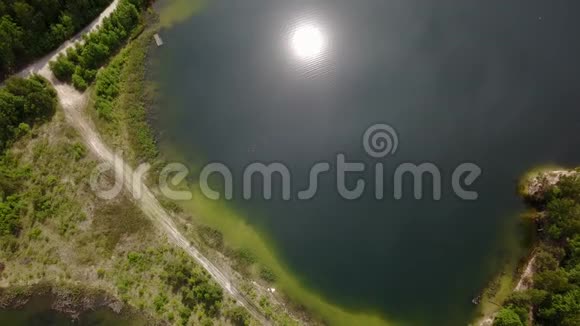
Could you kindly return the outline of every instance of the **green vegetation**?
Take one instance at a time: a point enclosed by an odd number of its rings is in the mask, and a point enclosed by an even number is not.
[[[505,309],[505,308],[500,310],[496,317],[494,321],[494,325],[499,326],[524,326],[517,313],[510,309]]]
[[[107,142],[114,148],[122,148],[127,150],[128,158],[134,163],[149,162],[156,158],[158,154],[155,140],[149,127],[145,107],[152,101],[153,93],[152,86],[145,82],[146,53],[152,37],[152,32],[148,30],[142,34],[112,59],[110,63],[97,74],[95,86],[92,95],[92,112],[96,113],[96,124]]]
[[[243,308],[236,305],[195,261],[181,250],[167,245],[167,239],[156,231],[126,194],[112,201],[104,201],[96,197],[89,186],[90,175],[97,162],[82,144],[77,134],[66,122],[62,112],[58,111],[50,123],[40,124],[54,115],[56,106],[55,93],[46,81],[39,77],[34,77],[29,80],[10,79],[0,93],[2,120],[8,128],[1,130],[4,134],[2,145],[6,150],[0,161],[0,282],[2,286],[17,289],[44,282],[59,287],[80,283],[110,293],[155,320],[182,325],[200,324],[205,325],[224,324],[255,325],[255,321]],[[144,101],[144,70],[147,46],[152,37],[150,33],[138,38],[115,58],[112,63],[99,73],[92,97],[99,118],[97,124],[112,129],[119,127],[121,137],[115,137],[125,149],[135,148],[135,159],[144,159],[156,156],[156,149],[145,120]],[[85,81],[86,74],[98,73],[73,64],[73,68],[64,66],[63,71],[73,71],[71,82],[77,74]],[[103,182],[110,182],[114,176],[106,175]]]
[[[9,152],[16,166],[34,166],[34,176],[25,175],[21,191],[28,197],[27,186],[37,183],[39,187],[31,195],[45,214],[38,220],[27,210],[20,215],[19,233],[4,243],[0,256],[0,262],[5,263],[5,269],[0,275],[0,281],[11,286],[36,283],[40,281],[74,283],[79,282],[103,289],[154,318],[174,324],[224,324],[247,325],[256,323],[242,307],[237,306],[182,250],[169,247],[166,239],[155,230],[126,195],[112,202],[103,201],[95,197],[88,187],[89,174],[95,163],[79,141],[77,135],[67,127],[62,114],[56,120],[42,127],[18,128],[32,136],[20,139]],[[110,29],[105,27],[88,37],[86,42],[58,59],[51,67],[56,75],[82,89],[97,81],[91,92],[97,127],[112,147],[126,150],[133,163],[156,157],[155,145],[146,122],[144,109],[151,91],[144,80],[145,56],[152,33],[144,32],[119,53],[104,69],[99,70],[132,34],[124,25],[110,21],[109,25],[119,27],[119,45],[106,38]],[[222,266],[233,260],[242,273],[254,278],[259,285],[238,277],[236,271],[231,271],[236,282],[249,299],[257,303],[266,316],[276,325],[294,325],[299,323],[288,314],[288,308],[307,318],[302,308],[286,301],[286,296],[303,304],[329,323],[340,325],[362,324],[369,325],[383,325],[385,321],[375,314],[355,313],[334,306],[303,287],[276,256],[269,243],[240,217],[221,207],[214,210],[210,203],[201,203],[199,210],[204,216],[199,220],[210,226],[202,237],[195,228],[190,234],[192,241],[205,237],[207,247],[201,247]],[[176,220],[182,228],[187,228],[188,217],[183,212]],[[127,5],[124,17],[132,23],[134,11]],[[262,285],[275,286],[282,290],[272,294]],[[215,250],[225,252],[225,262],[221,257]],[[40,184],[49,191],[38,191]],[[278,304],[279,300],[288,305]]]
[[[73,149],[78,147],[78,143],[64,140],[53,146],[47,139],[33,138],[40,136],[35,128],[32,135],[24,137],[17,145],[23,142],[33,143],[24,150],[13,149],[5,153],[0,163],[0,243],[8,256],[17,253],[21,243],[26,241],[35,242],[47,239],[42,225],[51,225],[59,236],[66,237],[75,233],[78,224],[86,219],[86,214],[81,210],[75,199],[77,195],[71,185],[79,182],[88,177],[86,169],[94,165],[81,157]],[[66,128],[63,132],[70,133]]]
[[[14,157],[4,154],[4,149],[18,138],[26,136],[30,131],[30,125],[38,124],[47,120],[54,114],[56,106],[56,93],[46,80],[38,76],[34,76],[29,79],[15,78],[8,79],[4,88],[0,89],[0,125],[2,125],[2,131],[0,135],[0,241],[6,245],[5,239],[18,236],[22,227],[22,216],[31,216],[35,220],[43,220],[56,206],[48,202],[46,196],[55,183],[54,176],[50,175],[42,179],[37,179],[35,184],[25,187],[25,180],[34,174],[30,166],[20,166]],[[31,237],[39,237],[38,231],[31,232]],[[31,199],[33,205],[28,205]]]
[[[97,163],[80,142],[77,133],[66,123],[62,111],[58,111],[49,123],[34,125],[28,134],[22,136],[7,149],[0,163],[0,217],[2,232],[0,236],[0,282],[2,286],[17,289],[35,284],[46,283],[62,288],[79,283],[113,295],[155,321],[184,325],[198,324],[209,325],[241,322],[245,325],[255,322],[248,316],[239,312],[237,307],[196,263],[184,252],[167,244],[167,239],[159,233],[126,194],[112,201],[98,199],[89,187],[90,175]],[[114,176],[107,175],[103,178],[110,181]]]
[[[59,55],[56,61],[50,63],[51,70],[58,79],[65,82],[72,82],[73,86],[83,92],[95,78],[98,69],[107,62],[112,55],[116,53],[130,36],[133,30],[138,26],[140,19],[139,11],[146,3],[142,0],[120,0],[118,7],[111,15],[104,20],[102,26],[96,31],[91,33],[84,38],[84,43],[78,44],[74,47],[68,50],[66,55]]]
[[[0,0],[0,59],[0,79],[12,72],[19,67],[39,57],[56,48],[80,30],[101,13],[104,8],[110,4],[111,0]]]
[[[30,131],[30,126],[47,120],[54,114],[56,106],[56,93],[46,80],[39,76],[35,75],[28,79],[16,78],[7,79],[5,87],[0,89],[0,125],[2,128],[0,131],[0,152],[4,150],[10,143],[20,136],[24,135]]]
[[[513,293],[506,301],[502,309],[495,320],[494,325],[526,325],[531,318],[535,325],[554,325],[571,326],[580,324],[580,178],[577,173],[569,176],[563,176],[557,184],[553,186],[545,185],[546,190],[541,199],[535,203],[540,211],[535,220],[539,230],[540,243],[535,255],[533,283],[531,288],[525,291]]]
[[[167,245],[160,245],[135,251],[128,251],[126,255],[115,264],[110,272],[104,272],[105,278],[111,278],[116,284],[117,289],[121,297],[130,304],[143,310],[149,311],[158,318],[166,320],[179,325],[204,324],[214,324],[215,320],[237,318],[237,314],[231,315],[230,310],[235,308],[231,301],[226,299],[222,290],[201,267],[195,264],[185,252]],[[145,284],[137,280],[146,280],[151,284]]]
[[[205,270],[198,266],[193,264],[188,256],[187,257],[182,251],[180,257],[166,264],[164,278],[165,282],[176,292],[180,293],[185,307],[192,309],[199,305],[204,306],[205,310],[213,316],[217,313],[223,300],[223,293],[221,288],[212,280]]]

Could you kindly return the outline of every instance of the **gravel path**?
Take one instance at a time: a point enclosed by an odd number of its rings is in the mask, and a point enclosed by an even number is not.
[[[114,168],[116,177],[123,183],[125,189],[133,194],[135,189],[132,178],[133,170],[126,162],[112,151],[102,140],[100,136],[88,119],[82,112],[87,103],[87,94],[79,92],[70,85],[58,81],[51,72],[48,63],[53,60],[61,53],[65,53],[68,48],[82,41],[82,35],[94,30],[100,26],[104,18],[108,17],[117,7],[119,0],[114,0],[103,12],[100,16],[82,31],[71,39],[62,45],[56,50],[30,65],[16,75],[25,77],[35,73],[44,77],[52,83],[57,92],[59,101],[65,113],[68,122],[77,130],[88,147],[101,161],[109,163]],[[258,308],[233,286],[229,277],[210,261],[181,234],[171,217],[144,183],[140,179],[141,197],[135,201],[145,215],[153,221],[159,229],[165,234],[172,243],[184,250],[202,266],[206,269],[216,282],[244,307],[262,324],[269,324]]]

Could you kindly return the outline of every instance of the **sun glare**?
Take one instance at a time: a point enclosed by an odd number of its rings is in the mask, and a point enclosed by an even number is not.
[[[301,25],[296,28],[293,33],[291,39],[291,46],[295,55],[302,59],[308,60],[309,59],[314,59],[320,56],[323,52],[326,44],[324,36],[319,27],[312,25]]]

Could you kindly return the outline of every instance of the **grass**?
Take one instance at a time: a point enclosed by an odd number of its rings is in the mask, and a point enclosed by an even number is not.
[[[123,149],[125,158],[135,165],[144,162],[149,162],[156,158],[158,153],[156,143],[152,132],[148,125],[145,107],[152,99],[154,92],[153,86],[145,81],[146,54],[153,34],[153,30],[146,30],[111,60],[110,64],[100,71],[96,78],[96,86],[91,89],[91,103],[88,110],[105,140],[113,149]]]
[[[81,283],[83,288],[74,287],[75,292],[66,292],[73,301],[95,291],[109,293],[127,304],[140,310],[142,315],[148,316],[155,321],[169,321],[179,325],[194,324],[210,325],[230,323],[228,318],[242,318],[248,322],[250,318],[235,311],[236,306],[229,298],[218,295],[221,291],[197,264],[183,251],[169,245],[164,235],[158,233],[126,194],[112,201],[104,201],[95,196],[89,186],[90,174],[96,164],[95,158],[81,145],[79,136],[67,124],[60,110],[52,121],[32,130],[30,134],[21,138],[8,152],[14,159],[15,166],[24,167],[21,174],[23,185],[19,191],[28,208],[23,211],[21,218],[21,233],[17,236],[3,236],[0,240],[6,250],[0,250],[0,259],[3,269],[0,274],[0,288],[9,289],[0,291],[0,301],[14,301],[14,296],[19,293],[27,296],[40,294],[30,286],[36,284],[47,284],[51,287],[66,289]],[[187,301],[183,298],[192,289],[181,286],[178,292],[167,276],[173,274],[169,267],[195,272],[188,276],[187,282],[198,286],[192,300]],[[204,291],[214,291],[212,305],[203,305]]]

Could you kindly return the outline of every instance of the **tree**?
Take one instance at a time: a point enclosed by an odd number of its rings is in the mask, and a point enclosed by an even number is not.
[[[534,263],[535,271],[538,272],[542,272],[548,270],[553,270],[557,268],[559,264],[559,262],[551,253],[541,250],[536,255],[536,257]]]
[[[569,287],[568,276],[565,270],[559,268],[555,270],[550,270],[539,273],[534,276],[534,287],[538,289],[549,291],[553,293],[561,293],[566,291]]]
[[[580,325],[580,289],[575,289],[562,294],[555,294],[548,304],[540,307],[538,315],[541,320],[546,321],[546,324],[571,326]]]
[[[568,250],[570,259],[570,263],[573,265],[580,265],[580,234],[575,236],[570,240],[568,242]]]
[[[7,143],[12,137],[13,133],[13,129],[16,125],[21,119],[16,109],[16,104],[18,101],[17,97],[12,94],[4,89],[0,89],[0,126],[4,126],[0,130],[0,151],[4,149]]]
[[[96,31],[84,36],[84,43],[68,50],[67,54],[64,58],[58,57],[56,62],[50,64],[51,69],[59,80],[68,82],[72,81],[73,86],[79,90],[84,91],[95,78],[97,69],[103,65],[115,51],[117,51],[139,22],[139,9],[145,2],[141,0],[120,0],[118,7],[111,15],[104,20],[100,28]],[[55,39],[65,33],[66,19],[61,17],[61,22],[53,27],[52,34]],[[76,15],[77,11],[71,9],[72,17]],[[105,0],[94,0],[97,1],[107,1]]]
[[[37,76],[33,76],[27,79],[14,77],[7,80],[4,88],[0,89],[0,127],[0,151],[4,150],[7,144],[14,139],[17,135],[15,131],[21,123],[25,122],[31,125],[38,121],[45,120],[54,114],[56,106],[56,93],[44,78]]]
[[[43,91],[39,92],[34,92],[29,94],[26,98],[24,109],[24,113],[28,120],[42,120],[47,117],[52,116],[55,111],[55,99],[50,93]]]
[[[502,308],[498,313],[494,321],[493,325],[496,326],[524,326],[517,313],[512,310],[513,309],[506,308]]]
[[[15,24],[9,16],[4,16],[0,18],[0,39],[2,40],[0,43],[0,76],[2,75],[2,71],[9,72],[15,68],[16,60],[16,54],[23,46],[22,41],[23,33],[21,28]]]
[[[49,65],[55,76],[58,79],[65,82],[70,81],[75,70],[74,64],[64,55],[60,54],[55,61],[50,61]]]
[[[100,13],[112,0],[14,0],[10,1],[0,0],[0,79],[12,72],[17,68],[57,47],[65,40],[84,27]]]
[[[548,218],[549,227],[548,228],[548,233],[553,240],[561,240],[567,237],[580,233],[580,206],[572,198],[557,198],[552,200],[548,203],[546,211]]]
[[[13,11],[16,19],[19,25],[26,28],[31,29],[33,26],[35,12],[34,8],[27,3],[20,1],[16,1],[12,6]]]
[[[566,177],[562,177],[558,184],[548,189],[550,195],[546,197],[545,214],[546,218],[542,222],[547,231],[541,238],[540,250],[536,255],[535,268],[537,273],[534,277],[533,288],[527,291],[525,296],[514,295],[512,299],[508,299],[509,303],[526,302],[528,298],[533,307],[533,319],[537,325],[557,325],[565,326],[580,325],[580,178],[577,173]],[[522,318],[521,311],[516,309],[514,313],[520,313],[520,320],[527,320]]]
[[[109,47],[104,44],[92,42],[89,42],[84,48],[81,54],[81,64],[83,68],[88,69],[94,69],[100,67],[108,57],[112,53]]]
[[[86,81],[85,81],[83,77],[76,73],[72,75],[72,79],[73,85],[77,90],[83,91],[87,89],[88,85]]]

